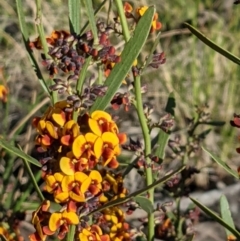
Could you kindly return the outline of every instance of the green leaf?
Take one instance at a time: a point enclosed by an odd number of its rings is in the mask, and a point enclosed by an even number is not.
[[[13,154],[21,158],[26,160],[30,163],[31,163],[36,166],[39,167],[41,167],[41,164],[35,159],[25,153],[17,148],[9,144],[10,143],[1,139],[0,140],[0,146],[1,146],[8,151]]]
[[[230,231],[233,235],[237,237],[237,239],[240,239],[240,234],[236,229],[231,226],[226,222],[223,219],[210,209],[205,206],[199,202],[195,199],[191,197],[190,198],[194,203],[197,206],[208,215],[211,217],[224,227]]]
[[[239,179],[239,177],[238,172],[237,172],[233,170],[224,162],[218,157],[209,151],[204,147],[202,147],[203,150],[210,155],[213,159],[214,160],[221,166],[230,174],[236,178]]]
[[[208,38],[191,25],[187,23],[184,23],[185,26],[196,36],[204,43],[208,46],[213,49],[217,52],[224,56],[233,62],[239,65],[240,65],[240,58],[234,55],[228,51],[222,48]]]
[[[175,99],[174,94],[175,93],[171,92],[168,98],[168,99],[165,109],[166,112],[172,114],[170,115],[175,116],[174,108],[176,107],[176,103]]]
[[[207,135],[211,132],[212,129],[210,128],[206,130],[205,130],[199,134],[198,133],[198,138],[203,139],[205,139]]]
[[[94,13],[92,2],[92,0],[83,0],[85,7],[88,18],[90,25],[90,27],[92,31],[94,39],[94,45],[97,45],[98,43],[98,36],[96,24]]]
[[[206,125],[217,126],[222,126],[227,122],[221,121],[210,121],[208,122],[199,122],[199,126],[201,124],[202,126],[202,124]]]
[[[80,17],[81,11],[80,0],[68,0],[69,16],[69,21],[70,31],[73,35],[74,33],[79,34],[80,32]]]
[[[162,130],[160,130],[158,136],[158,146],[155,152],[155,155],[159,158],[163,160],[165,156],[165,149],[167,145],[168,141],[168,140],[170,136],[169,134]]]
[[[222,195],[220,199],[220,203],[221,215],[222,219],[230,226],[234,229],[235,229],[235,227],[231,214],[228,201],[225,195]],[[233,233],[229,231],[229,230],[225,228],[227,236],[228,238],[231,235],[233,235]]]
[[[147,214],[149,214],[153,213],[154,209],[152,202],[147,198],[142,196],[136,196],[138,197],[134,197],[133,200],[138,203],[143,210],[147,212]]]
[[[109,87],[104,97],[98,97],[91,109],[91,112],[98,110],[104,110],[108,105],[114,95],[124,79],[129,72],[134,61],[138,56],[148,36],[151,27],[152,21],[155,11],[155,7],[149,7],[148,9],[139,21],[137,25],[132,38],[127,42],[123,51],[121,55],[121,61],[115,65],[110,74],[106,80],[104,84]]]
[[[118,205],[122,204],[144,193],[153,188],[166,182],[170,179],[175,175],[179,173],[186,168],[185,167],[184,165],[176,170],[166,175],[162,178],[156,181],[150,185],[142,189],[132,193],[126,197],[117,199],[112,201],[108,202],[104,205],[89,213],[88,216],[101,211],[107,208]]]
[[[155,155],[161,159],[163,160],[165,156],[165,149],[168,143],[168,142],[170,135],[171,134],[167,133],[160,129],[160,130],[158,134],[158,140],[157,142],[158,146],[155,152]],[[174,95],[174,94],[175,93],[171,92],[168,98],[168,100],[165,109],[166,112],[172,114],[170,115],[174,116],[174,109],[176,106]]]

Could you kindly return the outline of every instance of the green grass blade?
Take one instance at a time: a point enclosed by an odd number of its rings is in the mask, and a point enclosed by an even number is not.
[[[94,16],[99,12],[108,0],[105,0],[102,2],[101,3],[94,12]],[[89,21],[87,21],[85,25],[83,27],[80,32],[80,34],[83,34],[87,28],[89,24]]]
[[[224,221],[230,226],[234,229],[235,229],[235,227],[232,217],[231,212],[230,210],[228,201],[225,195],[222,195],[220,199],[220,204],[221,216]],[[233,233],[229,231],[229,230],[225,228],[227,236],[228,237],[232,235],[233,235]]]
[[[208,208],[204,205],[199,202],[195,199],[191,197],[190,198],[196,206],[197,206],[208,215],[211,217],[224,227],[230,231],[233,235],[237,237],[237,239],[240,239],[240,233],[234,228],[233,228],[227,223],[219,216],[214,212],[210,209]]]
[[[41,164],[35,159],[25,153],[17,148],[9,144],[10,143],[1,139],[0,140],[0,146],[1,146],[8,151],[13,154],[29,162],[38,167],[41,167]]]
[[[98,43],[98,36],[96,23],[94,13],[93,7],[92,0],[83,0],[87,14],[90,25],[90,27],[92,31],[94,39],[94,45],[97,45]]]
[[[230,174],[236,178],[239,179],[239,177],[238,172],[233,170],[224,162],[218,157],[209,151],[204,147],[201,148],[212,157],[214,161],[215,161],[221,166]]]
[[[80,32],[80,23],[81,7],[80,0],[70,0],[68,1],[69,15],[69,22],[70,32],[73,34],[79,34]]]
[[[208,46],[214,50],[227,58],[233,62],[239,65],[240,65],[240,58],[234,55],[228,51],[222,48],[216,44],[211,40],[208,38],[203,34],[191,25],[187,23],[184,23],[185,26],[199,39]]]
[[[108,86],[108,90],[105,96],[97,98],[97,99],[91,109],[91,113],[95,110],[104,110],[107,106],[124,79],[129,72],[134,61],[138,56],[149,34],[153,17],[155,12],[155,7],[149,7],[148,9],[140,20],[135,30],[134,35],[126,44],[124,49],[121,55],[121,61],[115,65],[106,81],[105,80],[105,85]]]
[[[29,59],[34,70],[41,85],[43,89],[49,96],[51,95],[47,84],[46,85],[46,81],[44,79],[38,64],[33,54],[32,50],[29,45],[30,41],[29,42],[29,37],[26,24],[23,10],[22,1],[20,0],[16,0],[17,11],[18,15],[20,28],[25,46],[26,50],[27,50]]]

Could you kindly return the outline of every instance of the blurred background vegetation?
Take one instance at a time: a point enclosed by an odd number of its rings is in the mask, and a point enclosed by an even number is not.
[[[231,62],[205,45],[189,32],[182,23],[186,22],[190,23],[215,42],[235,55],[239,55],[240,45],[239,39],[240,15],[240,5],[233,5],[233,0],[226,1],[220,0],[173,0],[169,1],[163,0],[154,1],[146,0],[139,1],[128,1],[135,6],[155,4],[159,15],[159,19],[163,26],[158,51],[165,51],[167,62],[158,69],[148,69],[145,73],[144,79],[148,87],[147,98],[153,105],[158,115],[161,116],[169,94],[173,91],[176,99],[176,110],[174,135],[187,133],[188,118],[195,117],[195,105],[201,106],[207,104],[211,119],[226,122],[224,126],[214,127],[212,132],[208,137],[205,144],[219,155],[223,160],[235,165],[235,149],[238,145],[236,131],[229,124],[234,112],[239,113],[240,98],[238,91],[239,87],[240,71],[237,65]],[[25,123],[13,133],[11,132],[27,114],[41,103],[46,97],[43,92],[27,57],[18,24],[15,1],[11,0],[0,0],[0,66],[3,72],[0,81],[5,80],[10,91],[9,100],[6,106],[0,105],[0,135],[9,136],[19,142],[27,144],[27,140],[33,139],[33,137],[25,138],[32,118],[27,119]],[[47,36],[54,30],[68,29],[67,1],[56,0],[42,1],[43,13],[43,22]],[[37,37],[35,24],[36,12],[34,0],[25,0],[25,12],[31,38],[33,40]],[[109,2],[96,17],[105,18]],[[97,6],[102,2],[95,0],[93,5]],[[37,60],[41,61],[40,55]],[[111,18],[115,17],[112,13]]]

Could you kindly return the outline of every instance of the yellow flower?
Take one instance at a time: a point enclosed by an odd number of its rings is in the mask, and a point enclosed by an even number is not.
[[[5,85],[0,85],[0,100],[4,103],[8,102],[7,101],[7,97],[8,91],[7,87],[3,86]]]

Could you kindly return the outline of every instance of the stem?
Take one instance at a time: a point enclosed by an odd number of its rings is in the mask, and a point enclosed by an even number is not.
[[[139,75],[134,78],[134,82],[137,112],[140,124],[142,129],[144,140],[145,148],[144,152],[147,164],[146,173],[146,178],[147,186],[151,185],[153,183],[153,179],[152,170],[150,166],[151,164],[151,158],[150,160],[149,156],[151,153],[151,140],[149,131],[146,118],[144,114],[142,99],[141,88],[141,80]],[[154,240],[154,214],[152,213],[148,215],[148,240],[150,241]],[[154,205],[154,188],[153,188],[149,190],[149,199]]]
[[[40,38],[44,53],[46,59],[47,58],[49,57],[48,54],[49,51],[46,39],[42,22],[42,13],[41,0],[36,0],[36,11],[37,9],[36,18],[36,24],[38,33]],[[57,93],[54,91],[50,92],[50,93],[53,104],[57,102]],[[53,80],[49,80],[50,84],[54,84]]]
[[[127,22],[123,7],[122,0],[115,0],[115,5],[116,3],[118,13],[119,15],[122,28],[123,34],[125,41],[126,42],[130,39],[130,35]]]
[[[70,228],[69,232],[67,234],[67,239],[65,240],[70,241],[74,241],[75,232],[76,228],[76,225],[71,225]]]

